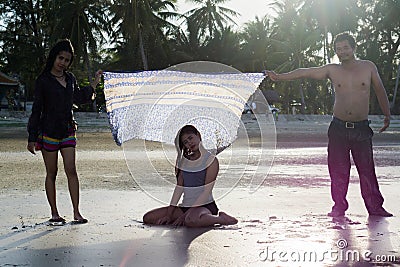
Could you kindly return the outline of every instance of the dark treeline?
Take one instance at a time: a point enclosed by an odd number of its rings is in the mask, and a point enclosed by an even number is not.
[[[75,48],[76,56],[73,71],[80,79],[87,82],[98,67],[110,71],[129,71],[163,69],[182,62],[201,60],[214,61],[229,65],[243,72],[259,72],[265,69],[273,69],[280,72],[289,71],[295,68],[316,66],[328,63],[335,59],[332,47],[333,36],[340,32],[349,31],[356,37],[358,43],[357,54],[359,58],[372,60],[377,64],[391,103],[393,114],[400,114],[399,99],[395,85],[399,62],[400,28],[400,0],[277,0],[270,5],[273,16],[257,17],[240,27],[234,24],[240,12],[223,7],[230,0],[186,0],[193,3],[193,9],[183,15],[176,11],[177,0],[0,0],[0,71],[16,76],[26,86],[28,99],[32,99],[34,79],[41,72],[49,48],[60,38],[70,38]],[[300,112],[307,114],[331,114],[333,95],[331,85],[326,81],[307,80],[272,84],[266,80],[261,86],[262,90],[276,90],[282,98],[276,105],[284,112],[290,112],[292,105],[297,105]],[[375,95],[371,92],[371,114],[381,114]]]

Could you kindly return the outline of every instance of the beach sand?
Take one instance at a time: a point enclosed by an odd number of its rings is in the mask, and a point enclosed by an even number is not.
[[[143,192],[143,186],[137,184],[133,176],[142,169],[143,153],[137,153],[132,176],[125,160],[125,150],[114,143],[104,115],[94,115],[78,114],[79,130],[78,134],[77,165],[81,186],[81,212],[90,221],[86,225],[71,225],[72,211],[61,159],[57,187],[59,212],[68,220],[64,226],[48,225],[49,209],[44,190],[44,166],[40,153],[33,155],[26,151],[26,116],[0,114],[0,186],[1,212],[0,227],[0,266],[378,266],[394,266],[400,264],[400,210],[399,204],[400,173],[400,118],[395,118],[387,132],[374,135],[374,148],[376,168],[381,190],[385,200],[384,207],[396,215],[390,218],[368,217],[360,193],[357,173],[353,165],[348,196],[350,207],[345,218],[332,219],[326,216],[332,205],[326,161],[327,129],[330,120],[329,116],[280,116],[276,124],[277,142],[272,166],[264,166],[268,175],[257,191],[250,191],[246,179],[241,180],[233,188],[223,177],[235,173],[231,169],[221,175],[219,188],[225,188],[225,194],[216,200],[220,209],[238,218],[238,225],[198,229],[178,228],[163,226],[147,226],[142,223],[142,216],[146,211],[164,204],[153,197],[158,194],[168,199],[172,192],[152,184]],[[257,131],[256,122],[249,114],[243,118],[246,128],[253,133]],[[155,159],[158,170],[167,173],[172,169],[160,157]],[[148,142],[145,147],[150,151],[160,152],[160,144]],[[376,132],[382,120],[379,116],[372,116],[372,127]],[[130,149],[140,148],[144,141],[135,141]],[[225,162],[223,152],[221,162]]]

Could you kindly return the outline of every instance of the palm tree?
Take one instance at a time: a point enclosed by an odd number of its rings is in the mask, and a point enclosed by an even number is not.
[[[195,8],[188,11],[185,15],[188,21],[193,22],[194,25],[196,25],[196,29],[199,40],[205,40],[208,38],[213,38],[216,32],[220,32],[225,28],[231,23],[235,25],[237,24],[231,16],[235,17],[239,15],[237,12],[228,8],[219,5],[230,0],[187,0],[202,7]]]
[[[176,38],[172,41],[176,51],[175,52],[177,56],[181,59],[186,58],[186,61],[195,60],[199,60],[201,57],[201,52],[203,45],[198,38],[197,33],[197,27],[193,21],[186,20],[187,26],[186,31],[182,30],[181,28],[177,29],[175,36]]]
[[[345,31],[349,31],[354,32],[357,28],[360,14],[360,10],[356,1],[340,0],[305,0],[303,5],[299,12],[300,16],[305,17],[309,24],[316,24],[324,36],[324,56],[326,63],[330,63],[330,59],[333,55],[329,48],[333,42],[333,37],[330,42],[329,41],[329,36],[334,37],[338,33]]]
[[[235,32],[229,27],[227,27],[220,31],[215,33],[213,38],[210,38],[206,43],[200,50],[201,56],[200,60],[210,60],[220,62],[224,64],[231,65],[236,64],[237,58],[240,53],[240,40],[239,35]]]
[[[69,1],[53,1],[53,10],[59,10],[57,14],[57,22],[55,25],[52,37],[53,41],[60,38],[69,38],[73,44],[76,54],[77,60],[82,59],[89,76],[90,81],[92,77],[90,75],[92,74],[89,57],[89,53],[96,54],[97,52],[97,45],[105,41],[104,32],[110,32],[109,24],[105,15],[105,1],[99,0],[73,0]]]
[[[254,72],[263,70],[269,68],[269,52],[271,45],[270,39],[271,31],[270,19],[266,16],[261,19],[255,16],[255,20],[245,23],[244,28],[241,33],[241,45],[243,57],[242,62],[246,71]]]
[[[287,72],[297,68],[316,66],[320,60],[318,53],[322,47],[320,40],[321,33],[317,29],[308,27],[305,21],[298,14],[298,9],[299,3],[289,0],[274,3],[278,16],[274,22],[271,37],[271,43],[274,50],[271,54],[271,60],[276,64],[275,69],[279,72]],[[301,103],[302,114],[306,106],[305,97],[303,87],[307,87],[307,81],[282,82],[278,87],[285,88],[284,93],[286,96],[286,104],[289,105],[290,98],[295,96],[289,96],[289,92],[286,88],[291,88],[292,85],[298,89]]]
[[[115,30],[112,36],[114,42],[118,44],[120,53],[124,52],[123,56],[128,57],[124,62],[132,64],[135,58],[135,55],[139,55],[142,60],[142,66],[146,71],[149,67],[146,48],[150,49],[151,44],[155,48],[167,43],[166,32],[176,27],[166,19],[171,18],[177,18],[181,16],[175,12],[168,9],[176,10],[174,4],[176,0],[165,1],[163,0],[116,0],[110,8],[112,24]],[[122,63],[125,60],[121,59]]]
[[[390,108],[393,110],[395,106],[395,102],[397,95],[398,88],[400,76],[400,65],[399,63],[396,77],[396,80],[394,90],[393,97],[392,101],[390,105]]]
[[[398,15],[400,11],[400,2],[395,0],[384,0],[380,1],[362,0],[361,3],[366,10],[362,19],[362,28],[359,35],[359,39],[363,41],[358,47],[358,54],[364,52],[364,56],[377,64],[382,77],[382,79],[388,90],[389,99],[392,96],[392,107],[393,109],[397,94],[396,87],[396,72],[399,76],[398,65],[398,60],[400,57],[400,37],[400,21]],[[371,100],[371,113],[380,113],[379,104],[376,97],[372,97]]]
[[[18,75],[20,80],[24,83],[26,90],[26,97],[30,99],[33,95],[34,83],[37,76],[41,71],[46,59],[45,53],[49,40],[49,33],[48,28],[49,18],[46,4],[49,1],[35,1],[31,0],[21,1],[10,1],[2,0],[0,3],[0,19],[1,23],[0,36],[0,63],[2,71],[9,73],[14,73]]]

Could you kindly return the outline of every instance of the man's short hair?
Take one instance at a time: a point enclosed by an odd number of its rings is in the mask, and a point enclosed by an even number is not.
[[[356,42],[353,36],[346,32],[344,32],[336,35],[334,41],[334,48],[336,51],[336,46],[337,42],[347,41],[345,40],[347,40],[350,45],[354,50],[356,46]]]

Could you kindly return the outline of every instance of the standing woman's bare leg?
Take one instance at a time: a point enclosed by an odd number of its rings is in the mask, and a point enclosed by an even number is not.
[[[51,210],[52,220],[58,220],[62,219],[59,214],[57,209],[56,200],[56,183],[55,185],[58,168],[58,151],[53,152],[49,152],[42,148],[41,153],[42,151],[42,156],[44,160],[46,171],[45,186],[46,194]]]
[[[79,222],[86,222],[88,221],[81,216],[79,209],[79,182],[77,173],[76,168],[75,160],[76,156],[75,155],[75,147],[67,147],[61,149],[61,154],[63,158],[65,172],[68,180],[68,186],[73,207],[74,219]]]

